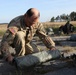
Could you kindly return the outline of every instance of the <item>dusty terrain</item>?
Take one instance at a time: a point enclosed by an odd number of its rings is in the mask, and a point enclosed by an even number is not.
[[[76,41],[68,41],[66,40],[70,38],[70,36],[54,36],[51,38],[55,41],[56,45],[56,49],[60,50],[62,54],[63,52],[64,54],[64,56],[63,60],[58,59],[54,60],[51,60],[39,65],[32,67],[22,70],[18,69],[14,66],[9,64],[10,63],[5,62],[3,58],[0,58],[0,75],[26,75],[24,74],[29,75],[76,75],[76,64],[75,66],[76,62],[71,59],[64,59],[65,58],[68,56],[70,56],[74,54],[76,54]],[[43,49],[43,50],[47,49],[41,41],[36,37],[35,37],[33,41],[35,45],[36,44],[37,45],[39,49]],[[61,25],[66,23],[67,22],[63,22],[59,23],[59,22],[54,23],[56,22],[49,23],[51,22],[47,22],[43,24],[45,24],[45,27],[50,27],[48,26],[55,27],[59,27]],[[0,31],[4,33],[6,31],[7,27],[7,25],[0,25]],[[70,22],[74,25],[76,25],[76,22]],[[0,42],[2,37],[2,35],[0,38]]]
[[[29,75],[65,75],[63,74],[68,75],[66,74],[71,75],[76,75],[76,67],[75,62],[71,59],[66,59],[60,60],[62,59],[51,60],[39,65],[35,66],[36,67],[31,67],[23,70],[19,70],[14,66],[13,66],[6,62],[2,59],[0,59],[0,74],[3,75],[26,75],[24,74]],[[65,59],[67,56],[71,56],[72,54],[76,54],[76,42],[74,41],[67,41],[67,39],[71,36],[63,36],[65,37],[61,36],[60,37],[58,36],[54,37],[51,38],[55,41],[56,45],[57,50],[58,49],[63,53],[64,52]],[[39,40],[36,36],[33,41],[35,45],[36,44],[40,49],[47,49],[41,41],[39,41]]]

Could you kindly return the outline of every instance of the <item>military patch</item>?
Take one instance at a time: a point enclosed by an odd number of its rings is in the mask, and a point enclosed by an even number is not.
[[[17,27],[9,27],[8,30],[13,34],[17,34],[15,33],[19,30],[18,29]]]

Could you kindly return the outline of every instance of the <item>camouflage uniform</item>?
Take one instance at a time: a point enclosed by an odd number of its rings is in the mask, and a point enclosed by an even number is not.
[[[25,22],[24,21],[24,16],[22,15],[23,16],[19,16],[15,18],[12,20],[11,21],[8,25],[8,28],[6,32],[3,37],[2,41],[1,42],[1,50],[5,57],[12,51],[13,51],[15,55],[19,56],[31,53],[35,52],[34,51],[31,45],[30,46],[30,41],[31,41],[35,33],[36,34],[39,36],[39,37],[43,42],[46,46],[46,47],[50,49],[55,46],[55,44],[49,36],[47,36],[45,32],[42,24],[40,23],[35,24],[34,26],[28,27],[27,27]],[[15,52],[12,50],[15,49]]]

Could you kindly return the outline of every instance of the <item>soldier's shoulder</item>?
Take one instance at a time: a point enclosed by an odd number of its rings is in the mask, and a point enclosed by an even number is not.
[[[16,21],[20,20],[23,16],[24,15],[19,15],[21,16],[18,16],[12,19],[12,20]]]
[[[8,27],[13,26],[17,26],[18,25],[19,27],[20,23],[20,19],[23,18],[23,15],[19,15],[21,16],[18,16],[14,18],[9,22]]]
[[[36,23],[39,25],[44,25],[40,22]]]
[[[37,25],[38,27],[42,27],[44,25],[42,23],[38,22]]]

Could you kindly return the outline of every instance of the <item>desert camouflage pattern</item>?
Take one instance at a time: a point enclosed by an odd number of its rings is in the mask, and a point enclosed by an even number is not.
[[[34,49],[31,45],[33,44],[30,44],[31,40],[32,40],[34,35],[37,34],[37,35],[43,42],[46,46],[46,47],[50,49],[51,47],[55,46],[55,44],[51,38],[47,36],[44,29],[42,24],[40,23],[38,23],[30,27],[27,27],[25,22],[24,21],[24,16],[23,15],[19,16],[11,20],[11,21],[8,25],[7,30],[4,35],[1,42],[1,48],[0,48],[3,54],[5,54],[6,57],[9,53],[10,52],[14,50],[12,50],[14,47],[15,51],[16,52],[13,52],[15,55],[20,56],[31,53],[33,53],[35,49],[37,51],[38,50],[37,47],[34,47]],[[12,47],[11,49],[9,48]]]

